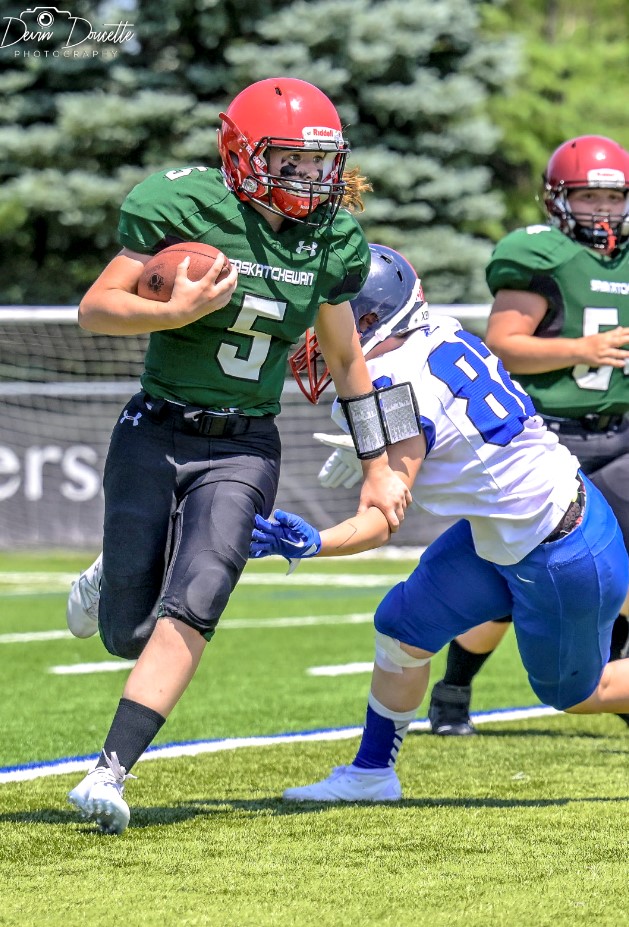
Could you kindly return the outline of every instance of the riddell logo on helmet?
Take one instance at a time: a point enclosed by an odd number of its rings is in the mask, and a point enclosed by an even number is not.
[[[342,142],[342,134],[340,130],[327,127],[304,127],[302,133],[304,139],[323,140],[331,140],[335,142]]]
[[[587,179],[588,183],[597,184],[625,184],[625,176],[621,170],[600,167],[587,171]]]

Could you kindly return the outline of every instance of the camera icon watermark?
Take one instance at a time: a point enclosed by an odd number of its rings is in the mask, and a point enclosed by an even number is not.
[[[55,25],[55,18],[66,18],[69,20],[73,18],[69,11],[61,10],[55,7],[34,7],[36,8],[26,10],[21,13],[19,18],[26,23],[28,23],[28,17],[32,18],[36,23],[40,30],[49,30]]]
[[[94,46],[120,45],[134,42],[135,36],[130,22],[106,23],[99,29],[94,29],[91,22],[85,18],[73,15],[70,11],[51,6],[38,6],[21,11],[19,17],[3,17],[0,21],[0,51],[12,47],[14,56],[69,56],[71,50],[84,46],[83,54],[89,54],[86,50],[87,46],[92,46],[91,56],[101,53]]]

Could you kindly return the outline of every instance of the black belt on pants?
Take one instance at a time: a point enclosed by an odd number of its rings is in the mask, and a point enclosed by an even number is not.
[[[624,430],[629,424],[629,416],[622,414],[595,414],[591,413],[579,418],[570,418],[541,414],[543,419],[549,430],[570,435],[581,435],[587,433],[597,433]]]
[[[271,414],[260,416],[249,416],[236,412],[210,410],[191,405],[184,405],[160,398],[153,397],[145,393],[143,397],[145,403],[153,415],[162,421],[168,418],[174,418],[184,430],[199,434],[206,437],[235,437],[251,431],[266,430],[275,417]]]
[[[555,528],[541,543],[548,543],[553,542],[569,534],[581,521],[585,506],[586,494],[584,485],[579,475],[577,475],[579,486],[576,500],[571,501],[563,517]]]

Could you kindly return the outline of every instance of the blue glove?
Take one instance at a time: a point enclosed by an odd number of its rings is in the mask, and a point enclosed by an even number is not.
[[[255,516],[255,525],[250,546],[250,558],[257,559],[275,554],[283,556],[289,560],[303,559],[312,557],[319,553],[321,548],[321,538],[316,528],[297,515],[276,509],[270,519],[266,520],[259,515]]]

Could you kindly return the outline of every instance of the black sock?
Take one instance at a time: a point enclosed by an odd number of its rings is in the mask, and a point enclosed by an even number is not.
[[[612,631],[610,654],[610,661],[620,659],[622,650],[627,642],[627,638],[629,633],[629,623],[625,615],[619,614],[615,621]]]
[[[463,648],[454,638],[449,645],[446,669],[443,681],[446,685],[461,686],[470,686],[473,679],[492,652],[480,654],[473,653]]]
[[[137,702],[125,698],[121,698],[113,720],[97,765],[102,766],[107,766],[104,754],[111,756],[112,751],[116,753],[118,760],[128,773],[155,737],[165,722],[165,718],[157,712]]]

